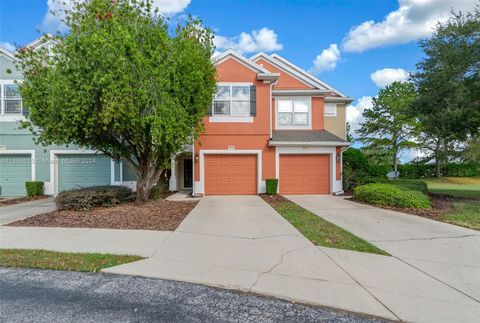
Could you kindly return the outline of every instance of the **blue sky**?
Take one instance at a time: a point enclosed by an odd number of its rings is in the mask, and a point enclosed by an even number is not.
[[[269,53],[276,52],[348,95],[358,100],[348,109],[348,118],[355,129],[361,121],[361,112],[371,105],[371,97],[376,95],[380,87],[393,81],[406,79],[409,71],[415,70],[415,64],[423,55],[417,44],[417,40],[429,36],[435,23],[449,17],[451,8],[458,10],[471,10],[478,0],[338,0],[267,1],[199,0],[153,0],[161,11],[176,21],[189,14],[200,17],[206,26],[212,28],[217,36],[216,42],[220,50],[233,48],[249,57],[261,50]],[[7,48],[13,44],[22,45],[29,43],[40,35],[37,30],[52,32],[61,27],[57,18],[47,15],[48,8],[55,8],[54,0],[0,0],[0,44]]]

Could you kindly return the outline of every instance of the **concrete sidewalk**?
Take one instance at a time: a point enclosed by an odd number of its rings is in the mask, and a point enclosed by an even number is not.
[[[53,197],[48,197],[50,198],[36,200],[28,202],[5,206],[0,206],[0,225],[4,225],[9,223],[27,218],[33,216],[54,211],[56,210],[56,208]]]
[[[137,255],[145,257],[151,257],[172,232],[168,231],[134,230],[102,229],[76,228],[22,227],[0,226],[0,248],[37,249],[65,252],[100,253],[105,253],[127,255]]]
[[[190,282],[256,293],[309,304],[326,306],[398,320],[421,322],[476,322],[480,316],[480,305],[475,299],[404,260],[400,257],[390,257],[314,246],[265,202],[256,196],[234,196],[208,197],[203,198],[175,232],[131,230],[0,227],[0,248],[29,248],[75,252],[92,252],[141,255],[149,258],[144,260],[106,269],[105,272],[151,277]],[[325,201],[324,209],[330,204],[329,221],[348,213],[345,219],[357,224],[347,228],[360,236],[365,231],[372,230],[386,221],[376,212],[376,208],[364,207],[369,212],[351,212],[352,202],[330,197]],[[456,249],[457,255],[448,254],[454,249],[440,239],[427,240],[418,236],[413,241],[440,243],[439,249],[434,256],[442,256],[441,249],[446,246],[445,252],[453,263],[479,246],[466,245],[463,251]],[[479,274],[476,266],[458,270],[456,279],[475,288]],[[401,233],[412,232],[415,228],[407,229],[399,224],[406,219],[400,218],[396,228],[392,228],[391,238],[398,238]],[[399,241],[396,247],[388,248],[388,240],[384,245],[371,241],[393,254],[406,241]],[[429,262],[439,270],[452,269],[441,262]],[[420,246],[419,250],[411,250],[412,256],[427,251]],[[370,223],[361,221],[362,216],[371,219]],[[474,264],[479,258],[469,260]],[[403,252],[409,252],[403,245]],[[462,238],[444,240],[458,240]]]
[[[317,305],[323,305],[397,320],[399,318],[382,304],[331,260],[326,254],[307,240],[264,201],[256,196],[234,196],[208,197],[203,198],[175,232],[171,234],[165,242],[150,259],[105,269],[104,272],[134,275],[184,281],[250,292]]]
[[[424,311],[417,314],[425,314],[427,308],[434,309],[438,312],[438,320],[446,320],[453,312],[457,315],[471,313],[480,317],[480,232],[416,216],[373,207],[346,200],[342,197],[305,195],[307,196],[286,196],[291,200],[327,220],[357,235],[391,254],[395,260],[395,267],[388,263],[383,266],[390,274],[383,274],[386,279],[379,285],[383,273],[373,276],[378,278],[375,286],[386,290],[389,283],[401,282],[392,290],[403,295],[406,287],[417,291],[406,298],[404,304],[410,304],[417,296],[423,301]],[[358,282],[365,278],[366,267],[364,272],[359,271],[363,260],[367,260],[369,256],[350,257],[345,268]],[[421,288],[422,284],[411,280],[413,272],[420,273],[431,286],[436,286],[434,290],[427,287]],[[392,301],[392,297],[387,297],[384,292],[371,292],[387,305]],[[450,321],[479,321],[471,317],[455,317]],[[430,297],[425,297],[424,292],[431,290]],[[400,268],[405,268],[398,273],[392,268]],[[369,262],[365,266],[373,268]],[[449,303],[443,302],[449,299]]]

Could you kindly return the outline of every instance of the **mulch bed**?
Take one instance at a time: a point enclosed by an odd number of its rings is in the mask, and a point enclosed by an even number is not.
[[[0,206],[4,206],[13,205],[26,202],[48,198],[50,196],[44,195],[38,195],[40,196],[28,197],[21,197],[9,199],[0,200]]]
[[[290,202],[291,201],[282,196],[277,194],[278,195],[272,195],[260,194],[260,197],[266,202],[274,208],[279,205],[286,202]]]
[[[65,210],[46,213],[8,224],[9,226],[40,227],[97,228],[122,229],[149,230],[171,231],[176,229],[179,225],[195,206],[198,202],[175,202],[163,200],[151,201],[141,204],[134,202],[125,203],[114,207],[105,207],[97,208],[87,211],[73,211]]]

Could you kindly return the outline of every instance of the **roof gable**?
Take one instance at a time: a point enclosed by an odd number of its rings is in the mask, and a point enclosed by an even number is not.
[[[270,71],[260,66],[253,61],[249,59],[248,59],[239,53],[233,50],[230,49],[217,55],[212,58],[212,62],[213,61],[215,65],[221,64],[223,62],[228,59],[234,59],[234,60],[248,68],[257,73],[269,73]]]
[[[313,82],[318,87],[322,89],[326,89],[332,91],[334,95],[337,95],[341,97],[347,97],[347,96],[326,83],[315,77],[311,74],[305,71],[291,62],[281,56],[277,54],[272,54],[270,57],[274,60],[280,64],[288,67],[297,74],[306,80]]]
[[[311,88],[325,89],[324,87],[320,87],[312,81],[307,79],[296,73],[291,69],[275,60],[270,56],[262,52],[260,52],[249,59],[257,63],[261,62],[265,66],[275,72],[282,73],[277,84],[277,88],[296,88],[313,89]]]

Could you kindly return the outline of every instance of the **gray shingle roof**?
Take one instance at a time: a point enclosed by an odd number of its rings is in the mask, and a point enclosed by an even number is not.
[[[344,143],[346,141],[335,135],[325,130],[273,130],[272,137],[272,141],[279,142],[339,142]]]

